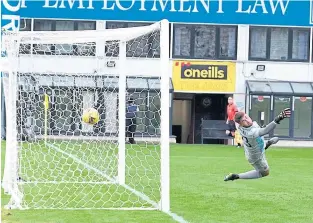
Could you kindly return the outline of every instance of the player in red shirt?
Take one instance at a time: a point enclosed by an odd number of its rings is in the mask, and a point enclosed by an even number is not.
[[[227,115],[227,119],[226,124],[228,124],[229,128],[230,135],[234,137],[235,136],[236,126],[234,120],[236,112],[238,112],[237,106],[233,103],[233,98],[231,97],[228,98]]]

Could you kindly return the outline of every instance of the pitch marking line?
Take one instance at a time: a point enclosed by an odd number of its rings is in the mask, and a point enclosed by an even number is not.
[[[100,175],[108,179],[109,181],[116,182],[115,180],[104,173],[98,169],[91,166],[83,161],[79,159],[73,155],[62,150],[56,146],[48,143],[45,143],[47,146],[71,158],[76,162],[83,165],[85,167],[90,170],[92,170],[99,174]],[[126,189],[130,191],[147,202],[154,206],[154,207],[158,209],[159,207],[157,203],[153,201],[146,195],[142,193],[127,185],[120,185],[122,186]],[[180,223],[188,223],[184,218],[180,216],[175,213],[171,212],[162,212],[165,213],[171,217],[176,221]]]

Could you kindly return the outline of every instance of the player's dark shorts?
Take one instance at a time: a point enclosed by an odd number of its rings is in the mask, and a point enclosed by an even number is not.
[[[231,132],[235,132],[236,130],[236,126],[234,121],[233,120],[229,120],[228,125],[230,133]]]

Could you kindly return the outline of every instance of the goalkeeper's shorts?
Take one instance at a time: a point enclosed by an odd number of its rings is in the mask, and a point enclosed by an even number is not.
[[[258,159],[258,160],[250,164],[255,168],[255,170],[263,172],[264,171],[265,171],[269,170],[269,166],[266,158],[264,154]]]

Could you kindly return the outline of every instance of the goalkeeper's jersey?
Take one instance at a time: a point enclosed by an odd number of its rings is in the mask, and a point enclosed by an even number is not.
[[[255,122],[253,122],[252,126],[251,126],[247,128],[239,126],[238,129],[243,139],[245,153],[246,157],[250,163],[253,163],[262,157],[264,153],[265,145],[264,137],[259,135],[260,126]]]

